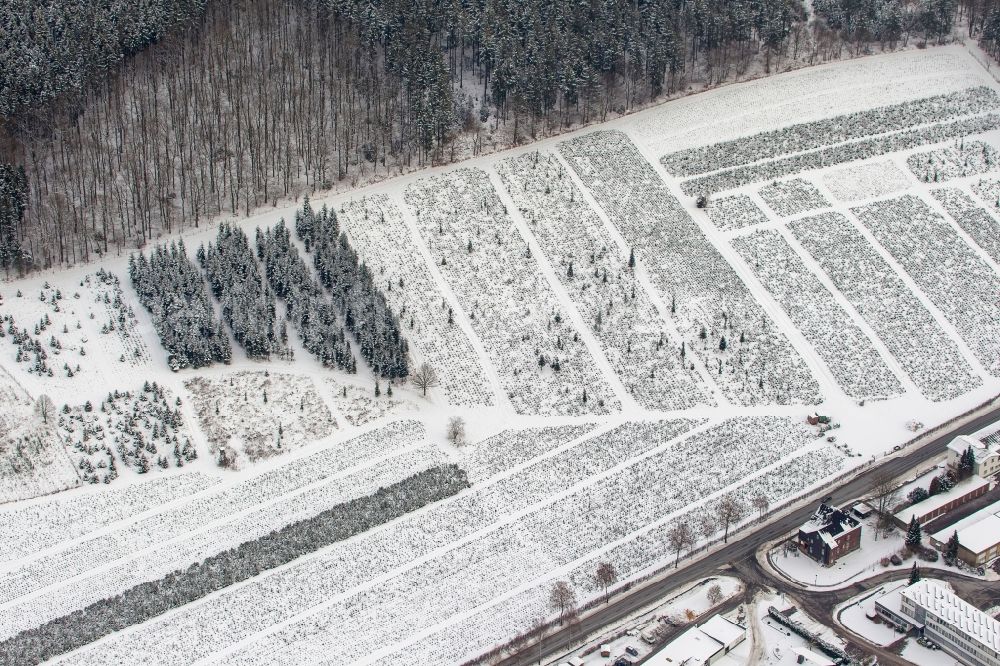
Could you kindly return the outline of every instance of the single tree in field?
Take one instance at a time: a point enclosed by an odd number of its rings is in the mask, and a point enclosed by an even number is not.
[[[457,446],[463,445],[466,441],[465,422],[463,418],[457,416],[451,418],[448,423],[447,432],[447,438],[452,445]]]
[[[920,573],[916,562],[914,562],[909,575],[909,584],[911,585],[917,582],[921,579]]]
[[[958,559],[960,543],[958,537],[957,530],[955,530],[947,543],[944,556],[944,560],[948,565],[953,566],[955,565]]]
[[[432,366],[425,362],[419,367],[413,375],[412,379],[415,386],[422,390],[422,394],[425,398],[428,389],[438,386],[439,382],[438,375]]]
[[[606,601],[609,601],[608,588],[617,581],[617,573],[613,565],[609,562],[601,562],[597,568],[595,577],[598,583],[604,590]]]
[[[681,521],[673,526],[668,533],[668,541],[672,550],[676,553],[675,562],[675,568],[679,565],[680,551],[694,543],[694,536],[692,531],[687,522]]]
[[[922,529],[915,515],[913,515],[909,524],[905,539],[905,545],[911,550],[916,550],[920,548],[922,543]]]
[[[757,494],[752,501],[754,507],[758,512],[760,518],[763,519],[769,508],[769,502],[766,496],[762,494]]]
[[[723,597],[722,593],[721,588],[718,584],[713,584],[707,591],[707,598],[711,605],[714,606],[721,602]]]
[[[744,509],[733,497],[726,497],[718,504],[718,514],[724,528],[724,543],[728,543],[728,532],[731,525],[740,521],[744,514]]]
[[[576,594],[569,582],[565,581],[557,581],[553,586],[550,592],[549,599],[549,605],[552,610],[558,611],[561,625],[564,615],[576,607]]]
[[[871,494],[871,501],[872,507],[879,514],[874,535],[877,539],[880,533],[885,536],[891,529],[892,525],[891,517],[892,509],[899,500],[899,488],[890,474],[883,473],[875,478]]]
[[[36,401],[35,408],[39,416],[42,418],[43,422],[47,424],[49,418],[53,413],[55,409],[55,406],[51,398],[46,394],[41,394]]]

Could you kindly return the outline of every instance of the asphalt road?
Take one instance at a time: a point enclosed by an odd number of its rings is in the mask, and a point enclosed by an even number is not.
[[[757,549],[763,544],[787,534],[810,517],[815,508],[814,502],[807,502],[803,507],[754,530],[737,534],[730,543],[717,552],[649,584],[628,590],[614,597],[602,608],[581,619],[575,625],[558,628],[543,638],[541,645],[535,644],[497,663],[503,666],[523,666],[542,663],[544,657],[566,653],[580,638],[620,621],[641,609],[666,596],[674,589],[718,572],[720,567],[753,557]],[[836,487],[821,488],[811,496],[817,501],[831,496],[834,503],[841,503],[865,495],[873,485],[875,478],[888,473],[895,477],[944,452],[949,442],[957,435],[972,433],[1000,419],[1000,407],[963,425],[944,430],[931,441],[863,471],[857,476]]]
[[[869,590],[873,590],[887,582],[907,579],[910,574],[909,570],[896,570],[881,573],[843,588],[827,590],[804,590],[798,589],[770,576],[764,571],[754,556],[739,563],[736,567],[738,575],[752,578],[771,578],[770,584],[796,601],[796,607],[818,621],[837,630],[838,634],[848,642],[849,652],[869,654],[878,658],[878,662],[886,666],[910,666],[911,662],[902,658],[892,650],[873,644],[862,637],[838,627],[839,623],[834,616],[834,609],[840,604]],[[989,582],[947,570],[936,569],[931,573],[924,569],[923,574],[948,582],[960,597],[979,607],[989,607],[1000,601],[1000,582]]]

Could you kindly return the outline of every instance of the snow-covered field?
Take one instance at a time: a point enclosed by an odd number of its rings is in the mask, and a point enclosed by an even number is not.
[[[827,172],[823,178],[823,183],[838,201],[848,202],[883,196],[907,189],[911,184],[911,179],[890,160],[865,162]]]
[[[789,180],[775,182],[760,189],[759,194],[766,204],[781,217],[789,217],[811,210],[828,207],[830,204],[814,185],[807,181],[800,178],[794,178]]]
[[[325,367],[291,334],[283,358],[250,359],[233,337],[231,363],[171,372],[151,319],[130,283],[126,257],[0,285],[0,651],[21,631],[94,613],[102,599],[183,577],[192,565],[247,543],[281,539],[285,527],[452,463],[464,471],[470,487],[230,585],[150,619],[95,638],[55,661],[74,664],[455,663],[476,656],[553,615],[548,596],[554,581],[568,581],[582,604],[604,593],[593,577],[599,563],[611,562],[621,584],[672,563],[669,531],[686,521],[696,536],[680,554],[682,563],[722,537],[718,506],[732,498],[745,510],[739,524],[756,522],[760,497],[772,510],[912,438],[908,420],[934,426],[1000,393],[1000,184],[989,176],[999,141],[997,84],[961,47],[945,47],[834,63],[695,95],[559,138],[310,202],[330,206],[409,341],[412,369],[426,362],[438,375],[425,391],[410,381],[377,382],[352,338],[357,374]],[[291,204],[235,223],[249,234],[296,217]],[[836,447],[804,420],[816,410],[837,422]],[[184,238],[191,258],[217,231],[209,226]],[[448,436],[446,425],[455,416],[464,419],[466,438]],[[218,466],[220,448],[237,451],[237,465]],[[293,240],[312,272],[314,252]],[[694,194],[711,189],[707,209],[698,208]]]
[[[745,194],[738,194],[712,200],[706,211],[711,221],[722,231],[736,230],[761,224],[766,223],[770,220],[762,209],[755,203],[751,197]]]
[[[415,215],[417,228],[438,269],[485,346],[503,382],[508,397],[518,413],[575,415],[606,413],[620,404],[603,377],[570,314],[570,309],[559,298],[501,200],[485,172],[473,169],[461,169],[420,180],[407,188],[406,198]]]
[[[816,275],[812,273],[779,232],[772,230],[763,230],[734,240],[734,248],[754,270],[758,278],[788,314],[794,325],[804,335],[830,369],[838,383],[848,395],[861,399],[893,397],[902,391],[898,380],[880,357],[870,341],[824,286]]]

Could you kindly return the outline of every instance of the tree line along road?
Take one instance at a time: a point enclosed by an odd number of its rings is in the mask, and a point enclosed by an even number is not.
[[[625,591],[598,609],[582,616],[577,623],[561,626],[542,638],[541,645],[534,643],[498,662],[498,666],[525,666],[544,662],[548,656],[568,652],[581,638],[622,620],[668,595],[673,589],[720,572],[720,568],[753,557],[759,546],[783,536],[808,519],[814,511],[813,502],[831,496],[833,503],[842,503],[867,494],[879,477],[890,476],[895,477],[944,452],[949,442],[956,436],[974,432],[1000,419],[1000,406],[962,424],[946,428],[928,442],[862,471],[856,476],[838,486],[820,488],[805,499],[802,507],[748,532],[735,535],[734,540],[714,553],[651,582]]]

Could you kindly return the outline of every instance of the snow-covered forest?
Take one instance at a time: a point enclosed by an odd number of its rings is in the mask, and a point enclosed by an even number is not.
[[[906,44],[911,40],[941,41],[959,20],[991,45],[1000,22],[992,0],[883,0],[858,13],[847,0],[815,1],[812,22],[800,0],[646,2],[522,3],[488,0],[465,3],[346,0],[253,0],[237,3],[200,0],[65,2],[18,0],[0,7],[0,24],[8,28],[0,62],[0,258],[9,271],[86,261],[199,225],[219,213],[243,214],[301,193],[371,179],[516,144],[577,124],[604,120],[662,98],[701,86]]]

